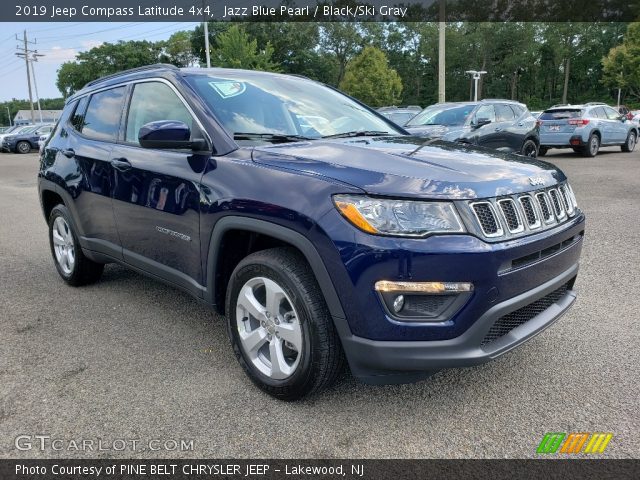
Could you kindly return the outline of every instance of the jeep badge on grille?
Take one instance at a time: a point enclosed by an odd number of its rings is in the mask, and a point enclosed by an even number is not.
[[[545,183],[545,181],[543,177],[529,177],[529,181],[532,186],[539,186],[537,185],[543,186]]]

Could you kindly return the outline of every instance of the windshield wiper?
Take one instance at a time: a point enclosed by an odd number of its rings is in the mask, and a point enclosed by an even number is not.
[[[276,143],[292,142],[306,140],[311,140],[311,138],[305,136],[293,134],[262,133],[244,132],[234,132],[234,140],[252,140],[259,139]]]
[[[373,131],[362,130],[358,131],[353,131],[323,136],[321,137],[322,139],[339,138],[344,138],[366,136],[387,136],[394,135],[386,131]]]

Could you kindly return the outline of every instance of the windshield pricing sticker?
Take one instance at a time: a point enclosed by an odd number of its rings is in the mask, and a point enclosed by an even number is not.
[[[209,85],[223,98],[229,98],[234,97],[240,95],[246,91],[246,85],[242,82],[225,81],[221,82],[209,82]]]

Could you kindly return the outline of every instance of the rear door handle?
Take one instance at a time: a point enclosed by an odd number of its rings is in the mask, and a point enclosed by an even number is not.
[[[502,128],[498,127],[494,129],[496,130],[494,131],[498,132],[502,130]]]
[[[131,169],[132,167],[131,163],[126,159],[124,158],[119,158],[115,159],[111,159],[111,165],[116,169],[120,171],[125,171]]]
[[[70,149],[63,150],[62,153],[65,157],[70,158],[74,157],[75,156],[75,152],[73,149],[69,148]]]

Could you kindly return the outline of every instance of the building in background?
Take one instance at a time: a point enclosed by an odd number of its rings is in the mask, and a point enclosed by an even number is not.
[[[40,113],[38,110],[34,110],[34,122],[32,122],[30,110],[19,110],[16,114],[13,121],[15,125],[27,125],[33,123],[40,123]],[[42,123],[56,123],[61,114],[62,110],[42,110]]]

